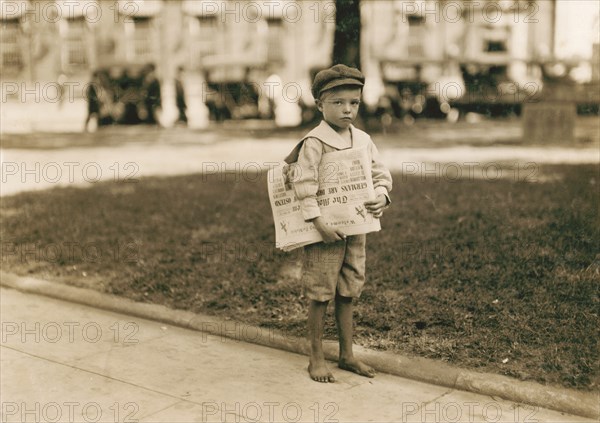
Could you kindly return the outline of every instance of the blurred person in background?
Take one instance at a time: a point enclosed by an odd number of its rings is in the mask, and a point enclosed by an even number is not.
[[[184,70],[182,66],[178,66],[175,82],[176,103],[179,114],[178,118],[176,123],[181,122],[187,125],[188,120],[187,118],[186,111],[187,107],[185,99],[185,93],[182,81],[183,72]]]
[[[95,122],[91,132],[94,132],[99,122],[100,118],[100,99],[99,90],[101,90],[100,83],[99,71],[95,70],[92,75],[91,80],[85,94],[88,102],[88,113],[85,122],[84,127],[84,131],[87,132],[89,131],[89,125],[93,118]]]
[[[153,124],[157,124],[158,120],[157,116],[161,109],[161,92],[160,83],[157,78],[155,72],[155,64],[148,64],[145,68],[145,75],[142,87],[144,94],[144,102],[147,113],[146,123]]]
[[[109,70],[107,81],[107,86],[106,105],[109,116],[107,119],[107,123],[112,123],[121,121],[124,113],[124,104],[120,101],[123,95],[121,87],[125,85],[123,82],[125,78],[124,71],[120,66],[112,66]]]

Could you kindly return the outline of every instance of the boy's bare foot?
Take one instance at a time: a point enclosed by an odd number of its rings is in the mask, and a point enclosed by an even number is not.
[[[315,364],[315,365],[311,362],[308,367],[308,371],[311,378],[315,381],[323,383],[332,383],[336,381],[332,374],[328,369],[325,363],[323,362]]]
[[[375,370],[354,357],[350,359],[339,359],[338,365],[341,369],[353,372],[363,376],[371,378],[375,377]]]

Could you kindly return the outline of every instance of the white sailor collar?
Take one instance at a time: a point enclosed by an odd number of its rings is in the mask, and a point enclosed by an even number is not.
[[[304,141],[308,138],[317,138],[322,142],[338,150],[342,150],[352,148],[356,148],[368,145],[370,138],[368,134],[350,124],[350,129],[352,137],[352,142],[349,142],[341,137],[325,120],[321,120],[320,124],[303,137],[301,141],[296,145],[292,151],[284,160],[287,163],[293,163],[297,161],[299,153]]]

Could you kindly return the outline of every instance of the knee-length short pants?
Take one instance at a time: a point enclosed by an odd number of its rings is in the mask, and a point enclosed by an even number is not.
[[[356,298],[360,296],[365,282],[366,240],[366,235],[359,235],[349,236],[344,240],[326,244],[322,242],[308,245],[304,247],[303,273],[304,293],[307,298],[318,301],[328,301],[334,299],[337,292],[340,296]]]

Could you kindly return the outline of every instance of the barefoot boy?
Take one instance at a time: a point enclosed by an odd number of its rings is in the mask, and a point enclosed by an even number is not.
[[[346,236],[339,230],[327,226],[316,200],[318,188],[318,168],[323,153],[346,149],[366,147],[372,162],[372,178],[376,198],[365,203],[366,209],[376,217],[380,217],[390,202],[388,193],[393,188],[389,171],[379,161],[377,149],[368,135],[352,125],[357,115],[365,78],[359,70],[342,65],[336,65],[317,74],[311,90],[324,120],[304,138],[286,159],[287,164],[295,162],[292,179],[296,196],[299,201],[304,219],[313,222],[324,241],[306,246],[303,268],[303,279],[306,297],[310,300],[308,315],[308,336],[311,348],[308,371],[313,380],[326,383],[335,381],[325,362],[322,344],[325,314],[329,301],[335,300],[335,314],[339,337],[339,367],[367,377],[374,377],[374,370],[354,357],[352,348],[353,336],[353,299],[360,296],[365,279],[365,235]]]

